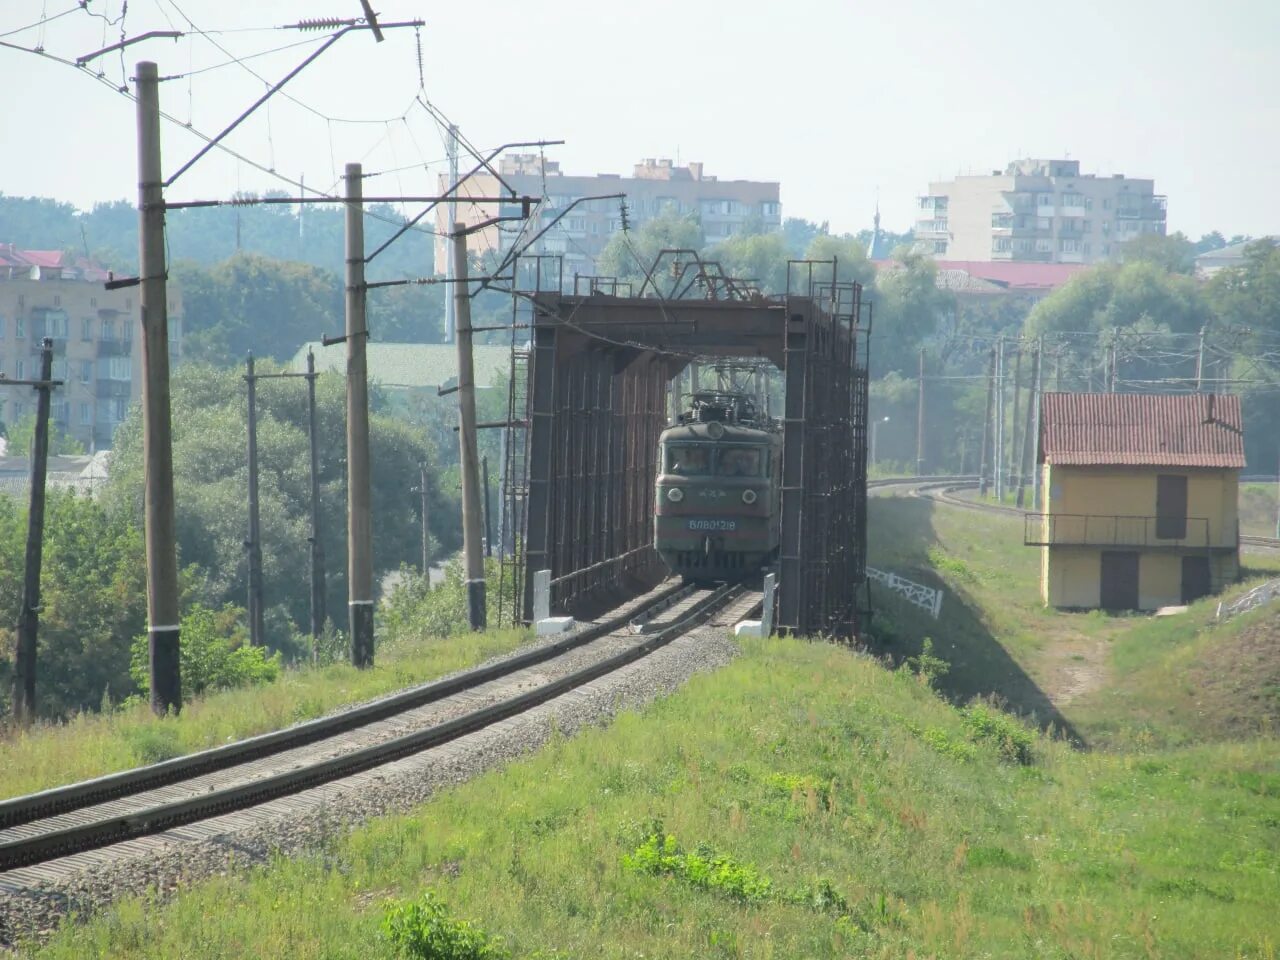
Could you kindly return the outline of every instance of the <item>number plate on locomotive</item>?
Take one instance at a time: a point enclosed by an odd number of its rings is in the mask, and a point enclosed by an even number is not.
[[[688,529],[696,531],[731,531],[736,530],[737,521],[733,519],[690,519],[688,522]]]

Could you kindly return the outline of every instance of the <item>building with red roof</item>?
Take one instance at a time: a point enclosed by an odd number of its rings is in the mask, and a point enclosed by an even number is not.
[[[1045,512],[1025,516],[1024,544],[1042,548],[1041,598],[1052,607],[1151,610],[1192,601],[1237,580],[1239,575],[1237,501],[1239,471],[1245,466],[1242,410],[1239,396],[1205,394],[1172,395],[1045,393],[1041,402],[1038,443]]]
[[[0,242],[0,377],[23,379],[37,378],[42,338],[51,339],[54,353],[53,378],[63,382],[53,393],[51,414],[54,425],[92,451],[109,447],[116,427],[125,419],[130,404],[141,398],[141,349],[133,347],[140,331],[140,305],[136,288],[106,290],[107,268],[89,259],[60,251],[23,249],[10,242]],[[0,389],[0,422],[10,426],[35,412],[32,388],[12,386]],[[171,280],[168,286],[171,354],[174,361],[181,355],[182,303],[179,287]]]

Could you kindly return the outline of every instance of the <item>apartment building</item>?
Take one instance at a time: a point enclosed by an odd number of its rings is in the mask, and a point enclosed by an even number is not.
[[[977,176],[957,176],[954,180],[930,183],[929,194],[918,198],[918,218],[914,227],[917,249],[949,260],[1091,264],[1116,258],[1123,244],[1146,233],[1166,234],[1166,197],[1154,193],[1154,180],[1129,178],[1119,174],[1108,177],[1080,173],[1079,160],[1024,159],[1010,163],[1005,171]]]
[[[503,157],[497,170],[503,182],[491,174],[479,174],[466,181],[458,191],[460,198],[505,195],[504,183],[522,196],[547,199],[538,218],[522,234],[529,238],[582,197],[625,193],[630,226],[636,227],[666,211],[698,215],[707,242],[716,242],[741,231],[750,224],[767,231],[781,227],[781,211],[778,182],[721,179],[705,173],[702,162],[678,166],[669,159],[646,159],[635,165],[631,176],[604,174],[585,176],[563,174],[557,161],[545,160],[537,154],[519,154]],[[596,275],[595,260],[621,224],[620,200],[612,199],[580,202],[529,251],[562,256],[566,281],[576,275]],[[506,252],[521,234],[518,222],[487,226],[470,238],[470,252]],[[517,215],[520,206],[501,207],[458,202],[454,219],[472,226],[496,215]],[[438,275],[447,272],[450,207],[442,204],[436,211],[435,269]],[[447,176],[438,183],[442,194],[448,187]]]
[[[142,383],[139,294],[137,286],[109,291],[102,285],[109,275],[100,265],[56,251],[21,250],[10,244],[0,244],[0,373],[11,379],[33,379],[39,376],[41,339],[51,337],[54,351],[53,378],[64,382],[52,394],[51,418],[56,427],[82,443],[89,452],[110,447],[115,428],[125,419],[130,403],[141,399]],[[31,387],[0,387],[0,420],[11,425],[34,411],[35,395]],[[171,281],[168,286],[169,345],[172,363],[180,357],[182,303],[178,286]]]

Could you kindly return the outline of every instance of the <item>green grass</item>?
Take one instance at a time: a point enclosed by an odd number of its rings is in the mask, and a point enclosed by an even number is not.
[[[463,633],[447,638],[404,642],[379,650],[375,667],[362,671],[344,664],[286,670],[275,683],[214,693],[191,700],[177,717],[158,719],[141,703],[96,714],[81,714],[64,723],[39,724],[28,730],[12,730],[0,740],[0,798],[24,794],[197,751],[314,718],[342,706],[366,700],[431,679],[513,649],[529,637],[526,631],[502,630],[479,634]]]
[[[1277,490],[1275,484],[1264,484],[1252,483],[1241,485],[1238,505],[1240,533],[1244,535],[1274,537],[1277,531]]]
[[[1280,572],[1280,556],[1245,554],[1246,579],[1223,594],[1194,603],[1186,614],[1168,617],[1046,610],[1039,598],[1039,550],[1022,545],[1022,524],[1019,518],[973,512],[918,499],[877,497],[870,500],[869,562],[947,591],[939,621],[882,589],[874,591],[876,649],[902,659],[920,654],[926,637],[951,668],[939,685],[961,703],[976,695],[994,695],[1013,708],[1093,746],[1125,748],[1216,741],[1267,733],[1280,721],[1280,630],[1270,631],[1265,611],[1221,625],[1212,622],[1217,604]]]
[[[594,728],[435,798],[411,815],[381,819],[332,842],[315,855],[201,882],[170,903],[133,899],[82,926],[66,926],[36,957],[395,957],[383,916],[406,917],[405,903],[427,903],[437,933],[459,940],[460,921],[470,921],[499,956],[580,958],[797,957],[1275,958],[1275,895],[1280,873],[1280,752],[1276,740],[1120,754],[1080,751],[1019,728],[989,709],[981,717],[944,702],[911,675],[829,645],[748,640],[743,659],[604,729]],[[1010,735],[1022,740],[1025,757],[1006,748]]]

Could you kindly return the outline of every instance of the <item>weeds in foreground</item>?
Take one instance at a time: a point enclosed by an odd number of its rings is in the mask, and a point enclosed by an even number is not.
[[[444,904],[428,889],[417,902],[393,902],[387,907],[382,926],[383,934],[402,956],[420,960],[510,960],[511,954],[500,941],[469,921],[453,918]]]

